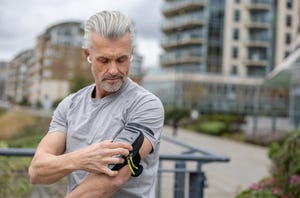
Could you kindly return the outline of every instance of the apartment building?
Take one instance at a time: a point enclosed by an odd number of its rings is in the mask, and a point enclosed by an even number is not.
[[[7,79],[7,83],[5,93],[5,97],[12,102],[19,102],[17,103],[25,102],[29,96],[29,90],[30,88],[28,80],[30,77],[28,67],[33,64],[33,51],[32,49],[28,49],[18,53],[8,64]]]
[[[37,37],[36,43],[33,49],[26,50],[21,52],[10,61],[8,65],[8,81],[4,97],[18,103],[25,102],[30,104],[33,106],[43,106],[49,108],[53,102],[61,100],[70,93],[70,87],[73,79],[80,76],[80,79],[91,83],[95,82],[91,73],[90,66],[83,54],[82,47],[84,30],[83,29],[83,23],[78,21],[68,21],[55,24],[47,28],[42,34]],[[130,72],[129,76],[133,78],[134,81],[140,82],[142,75],[142,68],[143,57],[136,52],[135,52],[132,59]]]
[[[7,78],[8,72],[7,74],[8,63],[4,61],[1,61],[0,64],[0,101],[6,100],[5,89],[7,82]]]
[[[30,79],[30,91],[29,100],[31,104],[36,104],[39,102],[43,103],[43,101],[53,101],[61,99],[70,93],[70,81],[77,75],[83,76],[92,82],[92,78],[89,65],[84,57],[81,49],[83,40],[83,25],[81,22],[73,21],[69,21],[56,24],[46,29],[44,33],[38,36],[36,45],[34,49],[34,63],[29,67]]]
[[[256,0],[165,0],[162,10],[164,18],[161,28],[163,35],[161,43],[164,53],[160,56],[161,74],[149,75],[144,80],[145,86],[162,97],[165,103],[172,103],[175,97],[177,105],[190,105],[202,103],[204,107],[211,106],[216,109],[233,108],[230,103],[243,109],[248,108],[253,109],[262,106],[269,108],[266,104],[269,97],[273,97],[275,91],[260,86],[267,74],[271,71],[292,52],[293,41],[296,37],[299,20],[298,10],[300,2],[295,0]],[[277,97],[281,99],[282,109],[287,104],[284,100],[287,96],[287,90],[276,89]],[[263,104],[254,104],[254,97],[261,96]],[[186,96],[193,97],[193,101],[187,100]],[[155,83],[165,85],[157,87]],[[188,88],[193,86],[198,88]],[[163,95],[159,93],[169,93]],[[171,75],[167,73],[176,73]]]

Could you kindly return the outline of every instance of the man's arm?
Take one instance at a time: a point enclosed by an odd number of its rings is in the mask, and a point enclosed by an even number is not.
[[[85,148],[72,152],[64,154],[66,145],[66,134],[61,132],[49,132],[42,140],[39,145],[29,168],[29,172],[30,182],[34,184],[49,184],[57,181],[75,170],[84,170],[93,173],[103,173],[113,177],[118,172],[110,170],[107,166],[109,164],[123,163],[123,159],[111,157],[114,155],[128,155],[131,145],[120,142],[116,143],[113,143],[109,140],[94,144]]]
[[[107,175],[101,174],[91,174],[78,186],[70,193],[68,194],[66,198],[92,198],[96,197],[107,198],[111,197],[114,193],[126,183],[131,176],[131,173],[129,168],[127,164],[126,166],[125,166],[119,170],[117,175],[112,177]],[[143,144],[139,152],[141,157],[141,159],[143,159],[151,152],[152,148],[152,146],[149,140],[145,137],[144,140]]]

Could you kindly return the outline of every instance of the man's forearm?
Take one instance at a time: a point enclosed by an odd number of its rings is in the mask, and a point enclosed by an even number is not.
[[[112,196],[119,189],[126,183],[131,176],[131,173],[128,166],[126,166],[119,170],[119,171],[117,175],[112,177],[104,174],[91,174],[78,186],[71,192],[65,197],[67,198],[96,198],[94,197],[108,198]]]
[[[47,154],[45,153],[40,155],[38,160],[33,159],[32,165],[29,168],[29,174],[30,180],[32,184],[50,184],[56,182],[76,169],[74,162],[72,158],[71,154],[67,154],[56,156],[51,154]]]

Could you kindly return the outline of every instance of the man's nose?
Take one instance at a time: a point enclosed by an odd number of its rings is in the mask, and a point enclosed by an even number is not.
[[[108,71],[111,75],[115,75],[118,74],[118,68],[117,64],[113,61],[112,61],[109,67]]]

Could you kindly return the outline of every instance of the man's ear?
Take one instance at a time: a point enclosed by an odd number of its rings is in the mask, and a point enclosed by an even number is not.
[[[86,48],[82,48],[83,53],[86,59],[89,55],[90,55],[90,53],[88,49]]]

